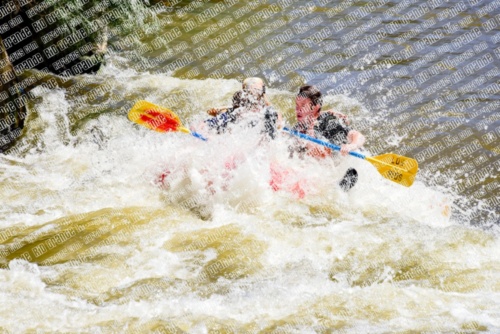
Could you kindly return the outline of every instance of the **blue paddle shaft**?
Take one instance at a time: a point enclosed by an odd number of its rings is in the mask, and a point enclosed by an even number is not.
[[[315,143],[329,148],[338,151],[340,151],[341,148],[338,146],[318,139],[299,132],[290,129],[284,126],[283,130],[293,135],[301,138]],[[204,141],[208,140],[202,135],[196,132],[191,132],[191,135]],[[355,152],[349,152],[349,154],[353,156],[358,158],[365,159],[365,155]]]
[[[191,132],[191,135],[204,141],[207,141],[207,139],[202,135],[196,132]]]
[[[318,139],[291,129],[284,127],[283,130],[288,133],[301,138],[329,148],[338,151],[340,151],[341,148],[338,146]],[[349,155],[351,155],[358,158],[365,159],[365,155],[355,152],[349,152]]]

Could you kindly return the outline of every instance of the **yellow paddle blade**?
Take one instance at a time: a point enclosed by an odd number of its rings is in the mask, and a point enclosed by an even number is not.
[[[389,153],[380,156],[372,157],[366,157],[365,159],[375,166],[380,174],[385,178],[402,185],[409,187],[413,184],[418,168],[418,164],[416,160],[394,154]]]
[[[155,131],[161,132],[178,131],[189,133],[191,132],[183,126],[179,118],[175,113],[168,109],[164,108],[143,100],[136,102],[128,114],[129,120]]]
[[[387,153],[385,154],[379,155],[371,158],[387,163],[388,163],[396,167],[402,168],[404,170],[411,173],[416,174],[418,171],[418,162],[414,159],[395,154],[391,153]]]

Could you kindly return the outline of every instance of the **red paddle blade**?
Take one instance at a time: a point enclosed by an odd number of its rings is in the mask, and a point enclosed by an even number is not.
[[[128,114],[128,118],[132,121],[136,123],[158,132],[181,131],[185,132],[186,129],[183,127],[177,115],[168,109],[160,107],[146,101],[137,101]]]

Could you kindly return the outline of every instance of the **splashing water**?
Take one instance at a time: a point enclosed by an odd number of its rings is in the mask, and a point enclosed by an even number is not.
[[[107,68],[93,84],[107,82],[112,86],[110,97],[100,102],[105,110],[91,112],[93,104],[76,105],[64,89],[42,92],[16,153],[0,157],[2,205],[0,213],[1,266],[0,273],[0,328],[13,332],[42,331],[150,331],[203,333],[212,330],[240,332],[307,332],[384,333],[398,331],[500,331],[498,305],[500,286],[498,231],[473,228],[466,222],[449,219],[454,196],[428,187],[421,178],[409,189],[383,179],[369,163],[351,157],[339,160],[289,159],[287,150],[292,140],[284,133],[272,142],[261,143],[259,130],[235,127],[231,133],[213,137],[207,143],[182,133],[157,133],[126,120],[127,108],[112,108],[118,102],[145,99],[178,112],[184,123],[194,123],[204,118],[197,113],[228,101],[239,85],[235,80],[183,80],[156,75],[121,72],[109,77]],[[299,184],[305,195],[302,199],[293,191],[272,191],[270,165],[277,164],[288,172],[290,185]],[[357,185],[346,194],[337,186],[347,167],[355,167],[360,175]],[[277,106],[293,104],[290,93],[270,90],[270,100]],[[338,97],[332,100],[341,108],[352,108],[352,101]],[[171,96],[179,96],[178,105],[169,105]]]

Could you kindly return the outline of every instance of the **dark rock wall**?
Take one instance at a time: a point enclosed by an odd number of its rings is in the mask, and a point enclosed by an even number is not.
[[[86,73],[94,73],[99,69],[106,47],[106,34],[108,26],[119,25],[122,17],[129,8],[118,0],[11,0],[1,2],[0,11],[0,153],[8,149],[21,134],[26,114],[26,104],[31,98],[30,90],[39,85],[47,82],[47,77],[43,73],[52,73],[65,77]],[[26,74],[31,68],[38,71],[30,71]]]
[[[15,85],[19,82],[15,74],[14,76],[14,70],[3,44],[3,41],[0,37],[0,46],[1,50],[0,55],[0,65],[2,66],[0,69],[0,152],[2,152],[10,147],[19,136],[24,125],[24,119],[26,115],[26,108],[20,104],[21,95],[15,89]],[[19,108],[15,103],[19,102]]]

